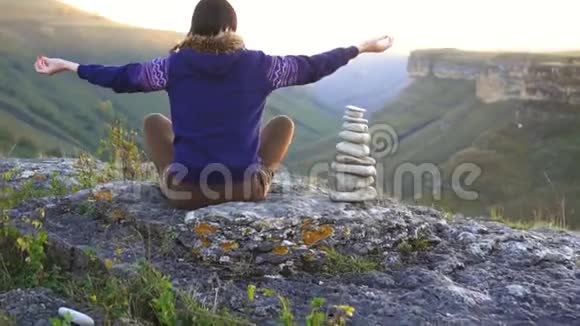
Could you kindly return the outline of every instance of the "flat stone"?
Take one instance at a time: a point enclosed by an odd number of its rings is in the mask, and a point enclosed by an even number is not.
[[[339,137],[344,140],[352,143],[359,144],[364,144],[366,145],[370,143],[371,139],[371,138],[370,134],[366,133],[360,133],[349,131],[343,131],[339,133]]]
[[[352,156],[348,155],[338,154],[335,159],[336,162],[345,164],[366,165],[374,165],[376,164],[376,160],[374,158],[370,157],[365,157],[359,158]]]
[[[78,311],[68,308],[64,307],[60,307],[58,311],[59,316],[63,317],[64,318],[68,315],[70,315],[74,324],[81,326],[94,326],[95,324],[94,320],[89,316]]]
[[[350,111],[346,111],[345,114],[347,116],[353,118],[359,118],[359,119],[364,117],[364,113]]]
[[[353,174],[332,172],[329,175],[329,182],[331,189],[340,192],[352,192],[357,190],[366,188],[372,185],[375,181],[374,177],[361,177]]]
[[[349,106],[346,106],[347,111],[357,112],[359,113],[363,113],[367,112],[367,110],[362,108],[351,105],[347,105]]]
[[[338,144],[337,144],[336,148],[339,153],[345,154],[360,158],[367,157],[370,155],[370,149],[368,146],[360,144],[355,144],[347,142],[342,142]]]
[[[362,202],[366,201],[375,200],[378,195],[376,189],[372,187],[367,187],[369,188],[362,189],[352,192],[330,192],[330,199],[335,202]]]
[[[343,125],[343,129],[345,130],[362,133],[367,133],[369,132],[369,128],[367,124],[355,123],[351,123],[345,122]]]
[[[343,115],[343,119],[345,122],[356,123],[367,124],[367,126],[369,122],[367,119],[357,118],[350,117],[345,115],[344,117]]]
[[[373,176],[373,177],[377,175],[376,169],[374,166],[356,165],[345,164],[334,162],[331,165],[331,169],[334,171],[352,174],[364,177]]]

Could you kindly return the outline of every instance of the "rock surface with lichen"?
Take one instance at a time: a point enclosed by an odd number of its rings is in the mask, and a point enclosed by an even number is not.
[[[249,284],[271,289],[291,300],[293,313],[300,319],[308,314],[310,299],[323,296],[329,305],[349,305],[357,309],[349,325],[407,325],[430,324],[471,325],[539,324],[570,325],[580,320],[580,238],[568,232],[545,229],[519,232],[499,223],[457,216],[450,218],[431,208],[407,206],[391,200],[383,200],[360,204],[331,203],[324,188],[303,183],[299,178],[278,177],[267,200],[261,203],[230,203],[189,212],[169,208],[155,183],[115,182],[63,196],[29,199],[8,212],[10,223],[23,233],[37,232],[30,220],[40,219],[49,236],[48,255],[59,263],[64,270],[81,274],[89,268],[101,268],[121,276],[132,273],[137,262],[146,259],[171,279],[175,287],[186,291],[206,305],[226,307],[259,325],[277,325],[279,306],[276,298],[257,295],[254,302],[248,302],[246,289]],[[50,170],[57,166],[59,175],[75,185],[75,165],[66,160],[38,161],[7,160],[0,162],[0,172],[15,171],[13,180],[3,181],[15,186],[32,177],[41,186],[57,176]],[[371,267],[361,271],[338,268],[338,259],[355,259],[372,262]]]

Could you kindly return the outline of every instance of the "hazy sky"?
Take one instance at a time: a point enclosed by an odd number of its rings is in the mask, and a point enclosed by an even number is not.
[[[386,34],[392,34],[396,40],[395,52],[406,52],[412,49],[435,47],[453,47],[467,49],[494,50],[547,50],[580,49],[580,22],[578,15],[580,8],[580,0],[365,0],[231,0],[239,15],[239,31],[244,37],[249,48],[258,48],[274,53],[308,53],[320,51],[331,47],[354,44],[366,38]],[[192,12],[197,1],[193,0],[61,0],[121,22],[147,27],[187,32]]]

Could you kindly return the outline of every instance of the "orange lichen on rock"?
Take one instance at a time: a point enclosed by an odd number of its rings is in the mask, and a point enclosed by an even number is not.
[[[289,253],[290,249],[288,246],[280,245],[278,246],[276,246],[272,251],[273,254],[281,256],[287,255]]]
[[[202,236],[200,239],[201,242],[203,247],[205,248],[209,248],[212,244],[212,241],[207,238],[208,237]]]
[[[108,202],[112,201],[113,197],[113,194],[111,190],[106,189],[104,190],[98,191],[94,193],[92,197],[93,197],[94,200],[104,202]]]
[[[112,211],[110,216],[113,221],[118,222],[119,222],[125,219],[127,215],[128,214],[124,211],[120,209],[116,209]]]
[[[303,242],[308,246],[312,246],[330,237],[334,234],[334,229],[329,225],[323,225],[317,228],[304,228],[302,234],[303,238]]]
[[[225,241],[220,244],[221,249],[225,251],[226,252],[230,252],[234,250],[239,248],[239,244],[233,241]]]
[[[206,236],[214,234],[218,231],[217,227],[211,225],[206,223],[199,223],[195,228],[194,233],[198,236]]]

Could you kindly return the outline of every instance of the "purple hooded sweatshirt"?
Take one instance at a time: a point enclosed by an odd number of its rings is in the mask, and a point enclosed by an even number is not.
[[[273,56],[243,48],[232,52],[216,54],[185,48],[166,57],[154,59],[148,62],[130,64],[123,66],[79,65],[78,76],[94,84],[109,88],[118,93],[148,92],[164,90],[168,93],[174,134],[174,163],[187,168],[188,173],[184,181],[198,183],[202,172],[208,165],[217,163],[229,170],[234,181],[243,181],[246,170],[261,163],[258,153],[261,120],[267,96],[275,90],[283,87],[313,83],[331,74],[357,56],[360,51],[355,47],[337,49],[313,56]],[[209,178],[210,183],[224,183],[224,177],[211,178],[216,174]]]

